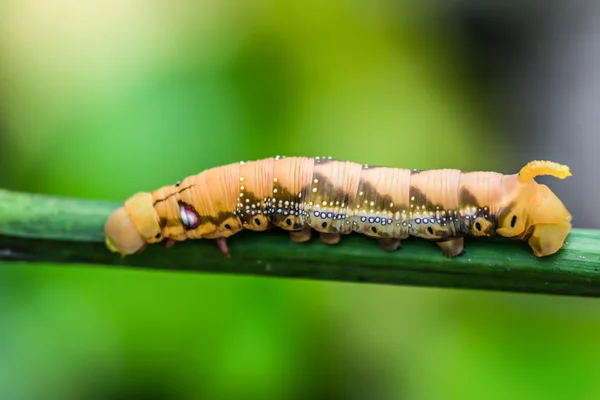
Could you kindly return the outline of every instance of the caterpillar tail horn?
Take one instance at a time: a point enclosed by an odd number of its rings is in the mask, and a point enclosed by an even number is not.
[[[543,175],[549,175],[560,179],[564,179],[572,175],[568,166],[559,164],[551,161],[532,161],[522,168],[519,174],[519,181],[524,183],[533,180],[535,177]]]

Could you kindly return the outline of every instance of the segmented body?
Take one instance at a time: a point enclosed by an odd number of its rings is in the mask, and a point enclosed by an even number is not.
[[[243,228],[259,231],[273,225],[289,231],[298,231],[309,227],[319,232],[331,234],[348,234],[354,231],[371,237],[400,239],[415,236],[431,240],[443,240],[466,235],[493,235],[496,227],[501,195],[502,174],[491,172],[463,172],[452,169],[431,170],[423,171],[371,166],[325,158],[289,157],[277,157],[251,162],[242,162],[211,169],[172,185],[157,190],[151,194],[160,232],[145,239],[150,242],[170,238],[178,241],[187,239],[227,237]]]

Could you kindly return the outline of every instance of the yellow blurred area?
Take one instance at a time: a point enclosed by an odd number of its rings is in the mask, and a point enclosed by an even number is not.
[[[479,82],[470,75],[464,40],[446,14],[452,7],[427,2],[386,0],[337,2],[148,1],[3,0],[0,9],[0,185],[10,189],[121,201],[138,190],[151,190],[213,166],[279,154],[322,156],[407,168],[462,168],[513,173],[510,148]],[[2,264],[0,270],[0,399],[175,399],[224,398],[260,399],[307,398],[358,399],[596,399],[600,392],[593,368],[600,359],[596,336],[600,333],[600,306],[597,301],[557,297],[398,287],[48,265]]]

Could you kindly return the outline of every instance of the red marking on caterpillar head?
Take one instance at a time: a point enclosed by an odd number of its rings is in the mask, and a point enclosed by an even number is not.
[[[187,229],[193,229],[199,226],[201,219],[194,207],[184,202],[180,201],[179,203],[180,209],[180,216],[184,226]]]

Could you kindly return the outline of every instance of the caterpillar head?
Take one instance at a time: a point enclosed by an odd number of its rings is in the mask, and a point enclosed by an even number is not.
[[[123,256],[135,253],[140,250],[148,243],[153,243],[162,240],[161,231],[158,218],[152,204],[152,199],[150,194],[146,193],[138,193],[125,202],[125,206],[118,209],[112,213],[106,223],[104,232],[106,245],[110,251],[122,254]]]
[[[539,184],[533,179],[540,175],[551,175],[558,178],[563,179],[571,175],[568,167],[547,161],[533,161],[525,166],[518,175],[504,176],[502,186],[502,197],[498,222],[497,233],[502,236],[518,239],[527,240],[535,255],[539,257],[553,254],[561,248],[571,228],[571,215],[561,201],[546,185]]]

